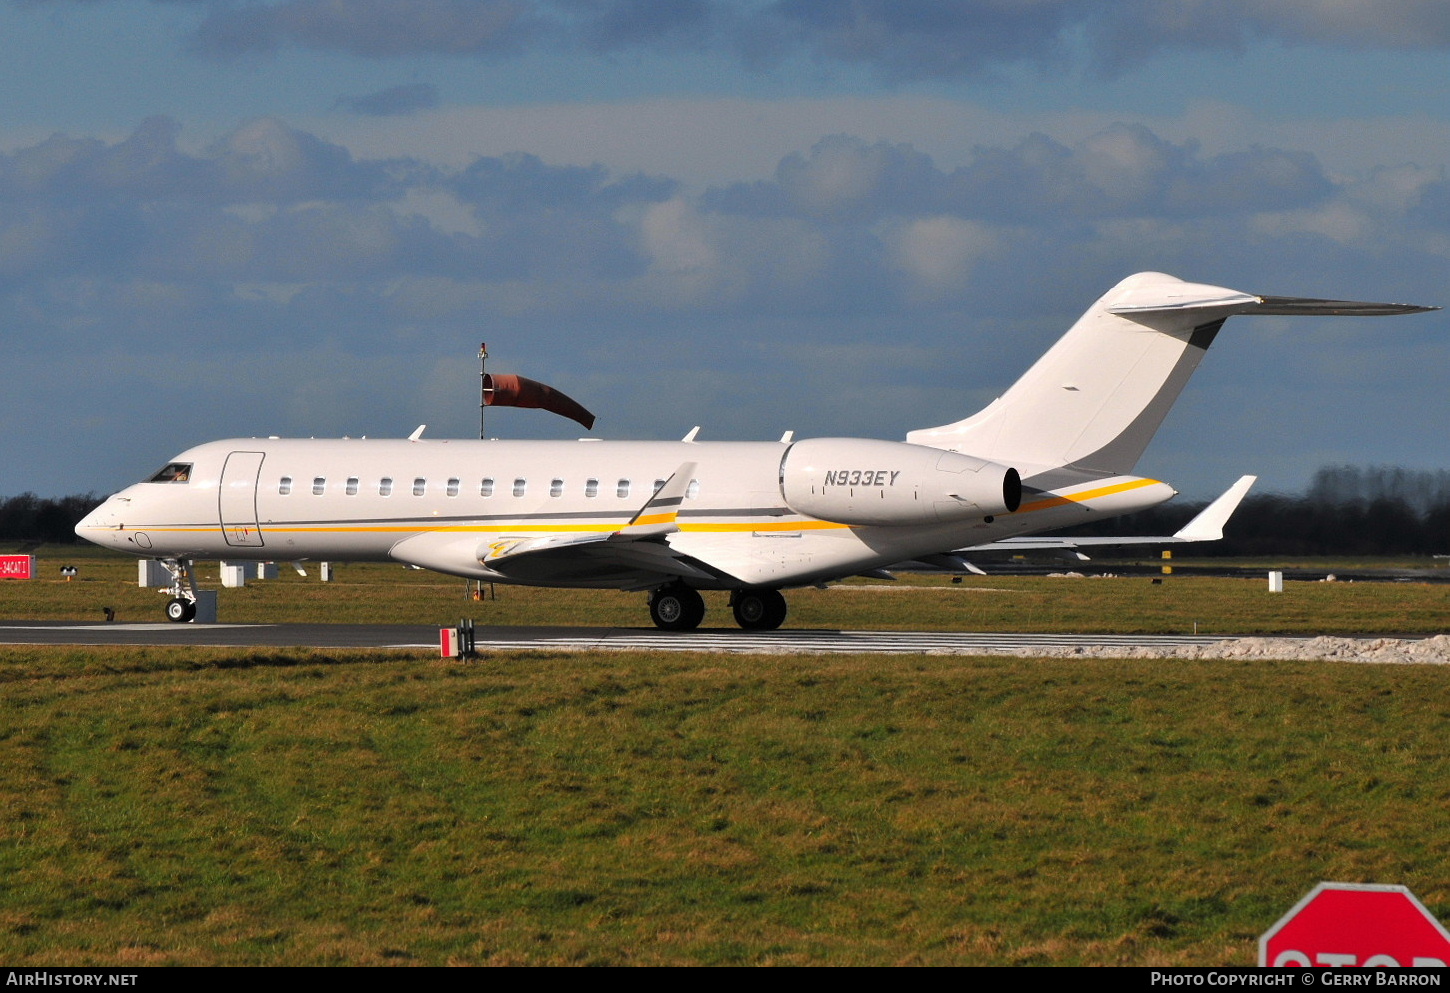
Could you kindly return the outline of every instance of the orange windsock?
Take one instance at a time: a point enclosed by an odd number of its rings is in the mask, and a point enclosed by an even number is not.
[[[596,416],[565,394],[545,384],[521,376],[510,374],[487,374],[482,377],[483,403],[487,406],[508,406],[543,409],[571,419],[592,430]]]

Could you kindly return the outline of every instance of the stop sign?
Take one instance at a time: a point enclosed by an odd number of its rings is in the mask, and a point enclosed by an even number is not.
[[[1450,934],[1406,887],[1395,885],[1355,884],[1321,882],[1259,939],[1259,966],[1445,966],[1450,959]]]

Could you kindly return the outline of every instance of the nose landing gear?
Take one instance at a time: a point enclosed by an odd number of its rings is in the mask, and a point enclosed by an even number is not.
[[[196,618],[198,597],[196,587],[192,559],[161,559],[161,563],[171,576],[172,584],[161,591],[170,595],[165,610],[166,618],[173,622],[183,623],[192,621]]]
[[[197,610],[195,602],[179,596],[169,600],[165,609],[168,620],[182,623],[194,620]]]

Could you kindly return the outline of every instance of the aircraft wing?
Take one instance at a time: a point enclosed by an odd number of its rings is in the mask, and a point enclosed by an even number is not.
[[[611,578],[611,584],[648,587],[670,579],[681,578],[712,585],[724,575],[704,563],[673,548],[661,537],[621,537],[622,532],[548,536],[491,542],[480,547],[478,556],[483,566],[511,579],[539,583],[590,582]]]
[[[958,557],[965,553],[984,551],[1072,550],[1090,547],[1133,545],[1157,545],[1220,540],[1223,536],[1223,528],[1257,479],[1254,475],[1244,475],[1189,522],[1171,536],[1027,536],[1011,538],[955,550],[952,554]]]
[[[728,574],[670,546],[668,537],[678,531],[676,516],[697,463],[683,463],[628,522],[615,530],[509,536],[479,542],[476,537],[443,532],[423,534],[399,543],[392,551],[392,558],[439,571],[483,577],[489,573],[516,581],[547,585],[593,585],[647,588],[676,578],[712,586]]]
[[[679,530],[675,520],[689,482],[697,467],[696,462],[683,463],[661,486],[623,527],[611,532],[597,531],[499,539],[481,547],[479,557],[483,565],[507,574],[509,564],[533,558],[561,558],[577,553],[599,557],[614,557],[626,545],[649,541],[656,546],[663,547],[662,539]],[[645,557],[658,559],[658,551],[647,551]],[[632,553],[624,557],[639,559],[638,555]]]

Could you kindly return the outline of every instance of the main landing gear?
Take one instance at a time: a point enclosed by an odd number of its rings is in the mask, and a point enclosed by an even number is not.
[[[669,631],[683,631],[696,629],[703,619],[705,611],[704,601],[698,592],[687,586],[678,583],[656,589],[650,596],[649,607],[651,619],[658,628]]]
[[[183,623],[193,621],[197,612],[197,594],[192,559],[162,559],[161,564],[166,568],[172,579],[172,584],[162,590],[170,596],[165,608],[166,617],[173,622]]]
[[[787,615],[787,605],[783,596],[775,589],[747,589],[735,591],[731,596],[731,606],[736,622],[743,630],[773,630],[780,627]]]
[[[696,629],[703,619],[705,611],[704,600],[697,591],[681,583],[676,583],[656,589],[650,596],[649,605],[651,619],[658,628],[669,631],[684,631]],[[748,630],[773,630],[780,627],[787,615],[787,605],[783,596],[775,589],[745,589],[732,592],[730,603],[736,621],[741,628]]]

